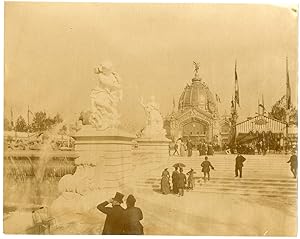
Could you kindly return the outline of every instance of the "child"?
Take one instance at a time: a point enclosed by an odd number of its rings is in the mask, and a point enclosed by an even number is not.
[[[195,186],[195,182],[194,175],[196,172],[192,169],[187,173],[188,177],[188,189],[189,189],[193,190]]]

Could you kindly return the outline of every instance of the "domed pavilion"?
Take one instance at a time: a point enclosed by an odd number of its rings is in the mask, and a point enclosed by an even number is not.
[[[174,108],[172,113],[165,118],[164,126],[167,131],[167,137],[175,141],[179,138],[183,138],[183,140],[190,138],[196,145],[201,141],[218,143],[220,146],[228,140],[230,125],[229,120],[219,116],[217,103],[216,100],[216,94],[212,93],[204,81],[200,78],[198,73],[199,67],[195,62],[195,75],[191,83],[186,85],[179,99],[177,112]]]

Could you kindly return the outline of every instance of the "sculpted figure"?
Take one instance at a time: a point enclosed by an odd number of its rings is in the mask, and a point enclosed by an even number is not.
[[[90,122],[93,126],[99,130],[104,130],[108,128],[117,128],[121,122],[119,120],[120,116],[117,110],[118,103],[121,101],[122,97],[121,79],[116,72],[113,71],[111,63],[105,62],[95,69],[95,73],[97,77],[98,84],[92,91],[90,97],[91,97],[92,113],[90,118]]]
[[[151,96],[150,102],[146,104],[145,105],[142,97],[140,102],[144,109],[147,117],[147,122],[146,126],[142,132],[142,136],[147,137],[155,138],[156,137],[164,137],[166,133],[164,128],[163,127],[163,119],[159,110],[159,106],[156,102],[154,96]]]

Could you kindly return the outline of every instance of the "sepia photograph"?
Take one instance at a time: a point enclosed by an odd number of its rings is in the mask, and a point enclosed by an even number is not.
[[[12,2],[7,0],[4,4],[4,43],[3,188],[3,233],[25,235],[136,235],[171,236],[297,236],[297,204],[298,104],[298,4],[188,3]]]

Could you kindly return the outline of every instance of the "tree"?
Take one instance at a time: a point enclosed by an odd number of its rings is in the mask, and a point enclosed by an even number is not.
[[[276,119],[281,121],[286,122],[286,99],[284,95],[283,97],[274,104],[270,113],[269,112],[269,116]],[[297,109],[293,106],[291,105],[289,116],[289,123],[292,124],[297,124]]]
[[[59,130],[58,134],[61,135],[66,135],[67,133],[68,128],[67,127],[66,125],[63,125]]]
[[[63,122],[63,120],[60,114],[58,112],[53,119],[54,123],[57,124]]]
[[[20,115],[17,119],[16,123],[15,130],[19,132],[26,132],[27,130],[27,125],[25,119]]]
[[[47,116],[45,112],[39,111],[41,112],[35,112],[34,115],[33,119],[32,128],[34,132],[43,131],[47,130],[47,126],[46,119],[47,121]]]
[[[297,109],[293,106],[290,111],[289,119],[289,123],[291,124],[298,125],[298,113]]]
[[[31,125],[31,130],[32,128],[33,132],[38,132],[47,130],[51,129],[54,125],[61,123],[63,120],[59,113],[58,115],[57,113],[52,119],[50,116],[47,116],[46,112],[41,111],[39,112],[34,113],[33,121]]]
[[[10,120],[6,118],[4,118],[4,129],[5,131],[9,131],[13,129],[12,128]]]

